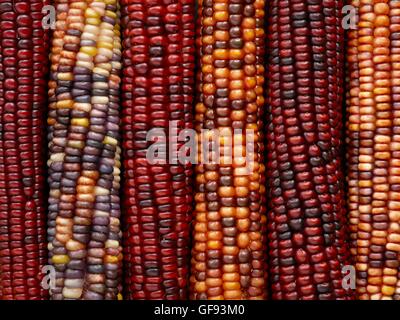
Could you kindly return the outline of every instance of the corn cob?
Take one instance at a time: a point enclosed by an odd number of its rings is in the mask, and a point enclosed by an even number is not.
[[[359,118],[357,111],[359,108],[359,86],[358,51],[357,47],[358,41],[357,37],[359,32],[355,29],[351,28],[347,33],[346,78],[346,135],[346,177],[348,197],[347,201],[348,207],[348,221],[350,236],[350,251],[353,259],[356,257],[357,245],[357,229],[359,213],[358,210],[358,160],[359,138],[358,126]],[[350,2],[352,7],[356,9],[356,14],[360,1],[354,0]]]
[[[187,295],[187,288],[189,257],[189,227],[192,200],[191,183],[192,167],[190,163],[172,163],[171,161],[155,164],[147,158],[147,151],[152,143],[145,138],[156,127],[164,133],[167,142],[174,141],[174,148],[181,149],[183,143],[178,141],[178,135],[185,129],[193,127],[192,120],[194,73],[194,0],[163,1],[159,0],[122,0],[122,6],[124,43],[123,98],[124,159],[125,179],[124,184],[125,198],[124,202],[126,229],[124,233],[125,291],[127,299],[185,299]],[[176,132],[168,132],[171,125],[177,126]]]
[[[269,25],[268,102],[268,133],[267,188],[269,192],[269,208],[268,219],[270,270],[272,297],[276,299],[302,299],[306,300],[347,299],[351,297],[351,292],[346,292],[342,285],[342,267],[348,263],[349,255],[346,245],[344,188],[341,164],[341,117],[343,85],[343,31],[341,27],[342,1],[330,0],[273,0],[270,5]]]
[[[49,130],[49,182],[50,188],[48,229],[50,260],[56,271],[56,285],[50,293],[53,300],[70,299],[99,300],[120,298],[121,287],[120,283],[122,263],[119,196],[120,173],[119,114],[119,96],[121,48],[119,20],[119,6],[116,0],[72,1],[57,1],[57,21],[53,39],[51,76],[49,93],[50,107],[48,120]]]
[[[210,144],[204,139],[200,139],[202,149],[214,147],[212,154],[217,152],[216,147],[221,146],[221,161],[211,161],[202,154],[196,169],[196,178],[197,192],[195,196],[196,206],[194,216],[194,241],[192,253],[191,299],[266,299],[266,248],[265,167],[263,163],[262,111],[264,107],[263,87],[264,83],[264,0],[239,1],[233,0],[218,1],[202,0],[199,3],[199,19],[198,42],[199,52],[198,99],[196,107],[196,130],[199,135],[206,130],[213,130],[226,138],[224,131],[233,134],[232,144],[226,144],[225,138]],[[232,148],[233,143],[232,162],[225,157],[227,149]],[[249,140],[245,130],[254,132],[253,141]],[[250,161],[243,161],[244,157]]]
[[[44,144],[45,146],[44,119],[46,107],[46,74],[48,62],[48,32],[42,28],[42,9],[46,2],[41,0],[21,1],[10,1],[0,0],[0,7],[0,300],[35,300],[44,299],[48,293],[41,286],[42,267],[46,264],[47,254],[46,250],[45,201]]]
[[[400,181],[398,168],[400,164],[399,153],[400,132],[398,128],[399,118],[399,93],[397,88],[400,83],[400,46],[399,42],[400,22],[400,1],[369,1],[362,0],[351,3],[358,8],[358,22],[355,30],[350,33],[348,47],[349,53],[348,58],[351,68],[349,77],[348,126],[349,191],[350,223],[352,235],[352,252],[354,256],[357,273],[357,290],[358,298],[364,300],[375,300],[386,299],[400,300],[400,268],[399,256],[400,248],[400,230],[398,226],[400,219],[399,185]]]

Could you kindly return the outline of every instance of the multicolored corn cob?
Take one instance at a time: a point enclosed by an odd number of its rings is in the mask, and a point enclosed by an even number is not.
[[[46,2],[41,0],[21,1],[10,1],[0,0],[0,300],[35,300],[44,299],[48,293],[41,287],[42,269],[47,260],[46,243],[45,210],[45,133],[44,120],[46,109],[46,88],[48,60],[48,32],[42,28],[42,9]]]
[[[114,299],[120,296],[121,289],[122,255],[120,224],[120,201],[119,197],[120,173],[119,96],[121,48],[119,19],[119,3],[115,0],[96,0],[92,1],[72,0],[60,0],[55,3],[57,11],[56,29],[53,38],[51,77],[49,94],[50,108],[48,120],[49,130],[49,180],[50,190],[48,232],[50,260],[56,271],[56,285],[51,291],[51,297],[56,300],[79,299],[91,300]]]
[[[364,300],[385,300],[389,299],[400,300],[400,172],[400,90],[400,1],[372,1],[360,0],[351,2],[357,10],[358,16],[356,28],[349,32],[348,52],[349,76],[347,139],[348,175],[349,192],[348,199],[352,246],[351,250],[354,257],[357,274],[357,290],[358,298]]]
[[[309,300],[348,299],[350,295],[342,286],[342,267],[348,264],[349,254],[346,245],[346,215],[341,158],[341,147],[343,76],[343,58],[342,1],[330,0],[273,0],[270,4],[269,18],[268,107],[268,153],[267,170],[269,197],[268,227],[269,235],[269,261],[272,295],[273,299],[300,299]]]
[[[203,136],[218,134],[219,140],[208,143],[207,139],[200,139],[201,150],[210,149],[210,158],[206,158],[202,151],[197,169],[194,223],[194,239],[192,255],[191,299],[266,299],[266,242],[265,169],[263,162],[263,129],[264,89],[264,10],[265,2],[261,0],[238,1],[234,0],[217,1],[201,0],[199,4],[199,23],[198,38],[199,54],[198,99],[196,107],[196,131]],[[203,130],[210,130],[211,134],[202,134]],[[225,156],[231,151],[231,160]],[[217,161],[216,153],[223,156]],[[254,133],[248,136],[247,131]],[[228,143],[230,134],[232,139]]]
[[[124,47],[123,96],[124,166],[125,217],[124,248],[125,274],[125,298],[130,299],[187,299],[190,232],[189,224],[191,220],[192,196],[191,182],[192,164],[180,161],[173,150],[182,150],[184,143],[178,137],[184,130],[192,127],[193,92],[194,78],[194,0],[163,1],[153,0],[122,0]],[[159,151],[169,158],[165,161],[156,163],[151,160],[148,152],[153,143],[149,138],[153,129],[163,135],[162,140],[170,145]]]

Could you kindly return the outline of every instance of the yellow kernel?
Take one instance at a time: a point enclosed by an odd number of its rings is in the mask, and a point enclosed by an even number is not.
[[[87,8],[85,12],[85,18],[100,18],[100,15],[94,10],[90,8]]]
[[[118,140],[114,138],[109,136],[105,136],[103,143],[105,144],[116,145],[114,146],[118,145]]]
[[[70,259],[68,255],[54,255],[52,258],[53,265],[54,264],[65,264],[69,263]]]
[[[73,118],[71,121],[71,125],[75,126],[88,127],[89,127],[89,119],[85,118]]]
[[[82,52],[87,54],[91,56],[95,56],[97,53],[97,48],[89,46],[82,46],[81,49]]]

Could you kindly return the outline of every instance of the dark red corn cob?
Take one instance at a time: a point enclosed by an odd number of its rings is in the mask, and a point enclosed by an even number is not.
[[[46,108],[46,76],[48,61],[48,32],[42,28],[42,9],[46,2],[41,0],[19,1],[8,1],[0,0],[0,7],[0,299],[37,300],[45,298],[47,293],[41,286],[42,270],[47,260],[44,193],[45,181],[45,147],[44,119]]]
[[[187,287],[189,252],[189,227],[192,197],[190,180],[192,173],[191,164],[150,164],[147,158],[147,150],[153,143],[145,140],[151,129],[158,128],[165,134],[167,143],[175,141],[173,147],[179,149],[184,144],[177,141],[177,134],[169,133],[169,126],[175,124],[180,134],[183,129],[192,127],[192,111],[194,72],[194,0],[122,0],[122,6],[124,43],[123,96],[124,164],[125,218],[126,222],[124,254],[125,266],[125,298],[130,299],[183,299],[187,297]]]
[[[269,23],[268,106],[268,159],[267,163],[269,199],[269,214],[268,219],[271,287],[273,299],[348,299],[349,295],[342,286],[342,267],[347,264],[349,254],[346,246],[345,219],[345,210],[341,156],[343,49],[343,31],[341,27],[342,1],[328,0],[273,0],[270,5]]]

